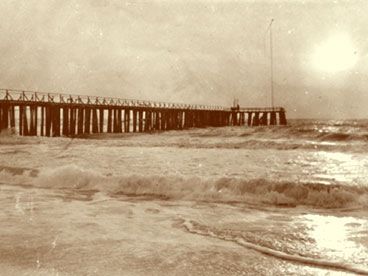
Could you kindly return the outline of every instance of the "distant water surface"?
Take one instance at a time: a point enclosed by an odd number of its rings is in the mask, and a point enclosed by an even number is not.
[[[0,134],[0,201],[2,212],[0,216],[0,270],[7,275],[368,275],[368,120],[337,121],[291,120],[288,126],[207,128],[156,133],[102,134],[74,138],[18,137],[5,132]]]

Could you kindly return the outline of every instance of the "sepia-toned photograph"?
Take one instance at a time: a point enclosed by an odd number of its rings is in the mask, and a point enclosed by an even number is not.
[[[368,275],[368,0],[0,0],[0,276],[216,276],[345,276]]]

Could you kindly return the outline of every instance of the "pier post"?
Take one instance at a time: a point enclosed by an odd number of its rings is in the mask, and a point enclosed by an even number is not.
[[[17,106],[19,107],[19,135],[21,135],[22,137],[23,133],[23,110],[22,105]]]
[[[104,132],[104,110],[103,108],[99,108],[99,132],[102,133]]]
[[[3,107],[4,106],[0,105],[0,132],[4,129],[3,122],[3,114],[4,110],[3,112]]]
[[[160,111],[156,111],[156,120],[155,122],[156,126],[156,130],[160,130],[161,124],[160,119],[161,121],[161,114],[162,114]]]
[[[36,136],[37,136],[38,130],[38,106],[36,105],[34,105],[34,131],[33,135]]]
[[[125,119],[124,120],[125,128],[125,132],[128,133],[130,132],[130,111],[129,109],[125,109],[124,111],[124,115]]]
[[[252,112],[248,112],[247,115],[248,113],[248,126],[251,126],[252,124],[252,114],[253,116]]]
[[[143,132],[143,110],[139,110],[139,132]]]
[[[53,124],[52,129],[53,127],[53,136],[58,137],[60,136],[60,108],[59,106],[55,106],[54,108],[53,106],[53,114],[52,112],[53,117],[52,124]]]
[[[192,110],[191,113],[191,122],[190,127],[196,127],[196,112]]]
[[[160,116],[161,114],[160,120],[161,118],[160,124],[161,122],[160,129],[162,130],[166,130],[166,112],[162,110],[161,109],[161,113]]]
[[[183,110],[182,114],[183,114],[182,126],[184,130],[185,129],[187,128],[188,120],[187,122],[188,111],[184,110]]]
[[[67,107],[63,107],[63,125],[62,134],[66,136],[69,136],[69,108]]]
[[[27,106],[24,105],[22,108],[23,108],[23,134],[24,136],[28,136],[30,133],[29,134],[28,120],[27,116],[28,114],[27,110]]]
[[[184,127],[185,129],[189,128],[190,116],[190,111],[186,110],[185,112],[184,110]]]
[[[237,125],[237,121],[236,114],[234,111],[231,113],[231,125],[233,126]]]
[[[137,128],[137,110],[135,109],[133,109],[133,132],[136,132]]]
[[[150,111],[146,111],[145,114],[145,121],[144,128],[146,132],[150,131],[151,129],[152,116],[152,112]]]
[[[197,117],[196,115],[197,121],[197,127],[203,127],[203,114],[202,116],[203,112],[201,111],[197,111],[196,114],[197,112]]]
[[[48,137],[50,137],[51,133],[51,107],[49,106],[45,106],[45,135]],[[23,116],[24,115],[20,115],[20,118],[23,118]],[[23,114],[23,112],[21,113]]]
[[[199,112],[197,111],[193,111],[193,127],[198,127],[199,125]]]
[[[29,135],[32,136],[34,135],[34,116],[35,118],[34,110],[34,106],[32,105],[29,106],[30,114],[30,120],[29,118],[30,124]]]
[[[98,130],[98,123],[97,110],[98,109],[94,108],[92,110],[92,133],[96,133],[100,132]]]
[[[270,125],[276,125],[277,123],[276,116],[276,112],[274,111],[271,112],[270,121]]]
[[[174,109],[173,111],[171,111],[170,127],[171,129],[176,130],[177,128],[177,113]]]
[[[255,126],[259,126],[259,112],[255,112],[255,114],[253,120],[253,124],[251,125]]]
[[[56,127],[57,129],[56,122],[56,110],[54,106],[51,106],[50,109],[50,125],[51,127],[50,132],[50,136],[55,137],[56,135]]]
[[[72,107],[70,109],[70,122],[69,135],[75,135],[76,131],[76,108]]]
[[[112,111],[113,115],[112,128],[113,133],[118,133],[118,125],[117,110],[115,107]]]
[[[180,112],[179,110],[178,117],[178,127],[181,131],[183,128],[183,116],[184,118],[183,114],[184,114],[182,110]]]
[[[266,126],[267,126],[268,122],[268,112],[263,112],[261,125]]]
[[[169,110],[171,111],[167,111],[166,114],[166,121],[167,123],[166,126],[167,124],[166,129],[168,130],[172,130],[173,128],[173,118],[174,116],[173,111]]]
[[[284,109],[283,111],[282,109],[279,113],[280,125],[287,125],[286,117]]]
[[[118,131],[120,133],[122,133],[122,109],[120,108],[119,107],[117,111],[117,115]]]
[[[90,121],[91,117],[90,119],[91,109],[88,107],[86,107],[85,110],[85,126],[84,133],[89,134],[90,134],[90,125],[91,119]]]
[[[43,136],[44,136],[45,120],[45,108],[46,108],[45,106],[41,106],[41,118],[40,135]]]
[[[108,108],[108,117],[107,128],[107,132],[110,133],[112,132],[112,109],[110,108]]]
[[[0,132],[4,129],[3,124],[3,107],[0,103]]]
[[[83,130],[84,118],[84,114],[83,109],[84,108],[80,107],[78,109],[78,135],[79,135],[83,134]]]
[[[12,134],[16,133],[15,132],[15,106],[13,105],[11,105],[9,110],[10,114],[9,112],[10,118],[10,126],[12,130]]]
[[[7,129],[9,125],[8,123],[9,119],[8,116],[9,118],[9,106],[6,104],[4,104],[0,110],[1,114],[2,113],[1,117],[0,121],[1,119],[0,126],[1,124],[0,131],[0,133],[2,129]]]
[[[156,128],[157,112],[154,110],[152,110],[151,113],[152,113],[151,120],[151,130],[157,131],[156,130],[158,129]]]
[[[187,110],[185,111],[184,112],[184,127],[185,129],[189,128],[189,123],[190,117],[189,113],[191,112]]]
[[[114,127],[115,125],[114,133],[118,133],[120,132],[119,121],[120,123],[119,116],[119,108],[115,108],[114,115]]]

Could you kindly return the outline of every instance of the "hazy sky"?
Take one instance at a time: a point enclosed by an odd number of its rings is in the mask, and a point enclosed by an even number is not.
[[[274,89],[275,105],[286,107],[288,118],[368,118],[368,1],[296,0],[273,1],[269,0],[259,1],[244,0],[232,1],[200,0],[148,1],[104,0],[0,0],[1,21],[0,58],[0,88],[7,88],[109,96],[128,98],[231,106],[234,97],[239,99],[240,105],[246,107],[271,106],[269,27],[272,17],[274,76]]]

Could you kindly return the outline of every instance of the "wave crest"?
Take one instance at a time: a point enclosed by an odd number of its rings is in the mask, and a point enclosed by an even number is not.
[[[90,170],[71,165],[47,170],[42,170],[35,174],[25,168],[11,168],[0,170],[0,177],[3,183],[53,189],[68,189],[76,191],[98,191],[114,197],[123,195],[130,196],[146,196],[164,199],[230,203],[238,203],[292,207],[301,205],[322,208],[368,207],[368,187],[339,185],[329,185],[318,183],[308,183],[281,181],[275,181],[264,179],[256,179],[234,178],[227,177],[215,178],[185,177],[165,175],[149,175],[145,176],[137,175],[112,175],[108,173],[103,174]]]
[[[211,202],[238,203],[283,206],[291,207],[301,205],[305,205],[320,208],[340,208],[356,206],[368,207],[368,187],[357,186],[329,185],[314,183],[283,182],[264,179],[228,178],[230,177],[214,178],[186,177],[164,175],[149,175],[145,176],[137,175],[112,175],[108,173],[103,174],[87,169],[82,169],[76,166],[65,166],[56,169],[41,171],[37,175],[27,176],[27,182],[33,186],[45,188],[68,189],[84,191],[89,190],[99,191],[112,196],[126,195],[131,196],[149,196],[163,199],[186,200]],[[24,183],[26,176],[21,176],[20,180]],[[13,174],[11,178],[14,185],[16,180]],[[8,172],[3,171],[3,176]]]

